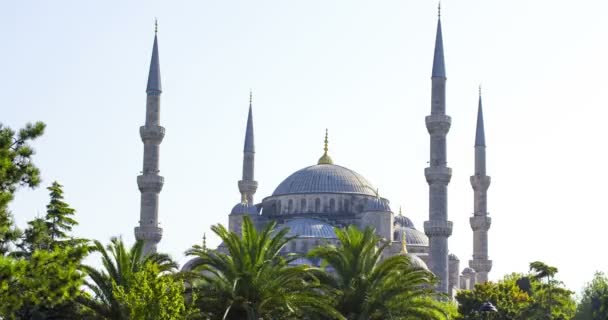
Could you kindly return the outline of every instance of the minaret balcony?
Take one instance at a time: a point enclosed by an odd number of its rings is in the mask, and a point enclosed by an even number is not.
[[[491,218],[487,216],[477,216],[477,215],[470,218],[470,224],[473,231],[488,231],[491,225]]]
[[[488,176],[480,176],[476,175],[470,177],[470,182],[472,186],[475,191],[486,191],[489,187],[491,182],[491,178]]]
[[[452,172],[451,168],[443,166],[433,166],[425,168],[425,175],[426,179],[429,184],[433,184],[438,183],[447,185],[451,179]]]
[[[469,260],[469,266],[475,270],[478,273],[482,272],[483,273],[487,273],[491,271],[492,267],[492,262],[491,260],[483,259],[484,260],[478,259],[472,259],[474,260]]]
[[[153,226],[138,226],[140,227],[135,227],[134,230],[135,236],[137,240],[148,241],[150,241],[156,243],[160,242],[162,235],[163,231],[162,228],[160,228]]]
[[[164,184],[164,177],[154,174],[146,173],[137,177],[137,182],[140,192],[154,192],[158,193],[161,191]]]
[[[425,121],[428,132],[432,135],[446,135],[450,129],[451,123],[451,117],[446,115],[438,114],[426,116]]]
[[[451,236],[453,227],[453,223],[450,221],[434,220],[424,221],[424,228],[425,234],[429,237],[447,237]]]
[[[254,194],[256,191],[258,187],[258,182],[253,180],[242,180],[238,181],[238,186],[239,190],[241,193]]]
[[[148,142],[157,143],[161,143],[164,137],[165,133],[165,128],[161,126],[154,125],[150,125],[150,126],[145,125],[140,127],[140,134],[141,138],[144,143]]]

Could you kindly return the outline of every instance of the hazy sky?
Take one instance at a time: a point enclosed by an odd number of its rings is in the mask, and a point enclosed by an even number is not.
[[[137,128],[144,123],[145,89],[152,45],[154,17],[159,19],[159,45],[163,88],[161,122],[167,132],[161,147],[161,172],[166,182],[160,197],[160,218],[164,234],[159,248],[184,263],[183,252],[207,233],[210,246],[220,242],[209,231],[210,224],[227,223],[229,211],[241,199],[238,191],[249,89],[253,88],[256,154],[257,202],[271,194],[275,187],[292,172],[315,163],[321,154],[324,129],[330,130],[330,153],[335,163],[355,170],[370,180],[391,203],[394,212],[401,206],[420,231],[428,215],[428,189],[423,172],[428,160],[429,138],[423,119],[430,111],[430,79],[437,13],[435,1],[328,1],[239,1],[6,1],[0,5],[0,61],[1,123],[17,129],[29,121],[43,120],[48,126],[45,136],[35,143],[35,163],[41,168],[44,180],[39,190],[20,190],[11,208],[19,225],[44,212],[48,199],[46,187],[55,179],[64,184],[66,200],[77,209],[78,235],[105,241],[118,234],[132,244],[133,230],[139,219],[140,196],[135,179],[141,170],[143,148]],[[563,1],[536,0],[532,1],[444,0],[442,19],[448,81],[448,112],[453,122],[448,137],[448,161],[454,172],[449,189],[449,217],[455,224],[449,244],[465,268],[472,253],[472,232],[467,220],[472,214],[473,194],[468,178],[473,172],[473,150],[478,84],[483,84],[489,176],[489,211],[493,220],[489,235],[493,280],[507,273],[527,271],[528,263],[537,259],[560,268],[559,277],[577,292],[596,270],[608,271],[607,241],[608,181],[606,142],[608,51],[608,2],[599,0]]]

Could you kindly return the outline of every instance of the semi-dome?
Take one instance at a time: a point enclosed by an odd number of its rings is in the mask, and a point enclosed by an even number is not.
[[[410,261],[412,268],[417,269],[421,269],[429,271],[428,267],[424,261],[419,257],[416,255],[409,253],[405,255],[407,255]]]
[[[275,196],[293,194],[332,193],[345,193],[360,194],[376,196],[375,188],[364,177],[352,170],[338,165],[330,164],[319,164],[307,167],[295,172],[278,185],[272,195]]]
[[[385,199],[379,197],[375,197],[377,198],[369,199],[366,206],[365,211],[372,212],[391,212],[389,201]]]
[[[413,228],[398,226],[394,230],[394,241],[401,241],[402,234],[405,234],[406,238],[406,242],[408,245],[423,246],[428,246],[429,242],[428,237],[423,233]]]
[[[288,237],[309,238],[316,238],[333,239],[337,238],[334,229],[334,227],[324,222],[315,219],[299,218],[288,221],[282,225],[278,227],[280,229],[289,228]]]
[[[414,228],[414,224],[411,219],[401,214],[394,216],[394,225],[403,227]]]
[[[231,212],[231,214],[258,214],[257,209],[254,204],[250,204],[246,202],[242,202],[234,206]]]

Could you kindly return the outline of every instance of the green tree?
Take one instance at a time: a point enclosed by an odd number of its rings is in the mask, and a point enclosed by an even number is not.
[[[460,315],[460,319],[474,320],[483,319],[478,311],[483,303],[487,301],[491,302],[500,311],[496,314],[492,316],[494,320],[506,320],[525,319],[521,316],[530,306],[532,299],[529,295],[518,286],[517,281],[524,276],[520,274],[512,274],[507,276],[503,280],[496,282],[487,282],[475,285],[474,290],[463,290],[458,292],[456,298],[458,302],[458,307]]]
[[[192,266],[195,279],[192,283],[194,291],[200,293],[197,304],[204,316],[214,319],[256,320],[261,319],[296,319],[324,317],[341,319],[340,314],[328,303],[330,297],[311,272],[314,268],[307,266],[290,266],[289,262],[293,260],[295,256],[282,257],[280,253],[285,244],[294,238],[286,237],[287,229],[275,230],[276,222],[271,222],[258,232],[249,218],[245,216],[242,227],[242,237],[220,225],[213,226],[212,230],[222,239],[228,254],[207,249],[198,245],[186,251],[186,255],[196,257]]]
[[[445,305],[437,301],[437,297],[433,289],[434,277],[429,271],[413,268],[407,255],[392,256],[383,259],[383,253],[389,244],[381,242],[373,229],[369,228],[361,231],[354,226],[349,226],[346,230],[335,229],[339,242],[338,246],[328,245],[315,248],[308,254],[312,257],[322,259],[332,271],[327,273],[322,277],[324,284],[332,288],[337,292],[336,307],[347,319],[447,319],[449,312]]]
[[[13,199],[14,193],[19,186],[36,187],[40,181],[40,174],[39,170],[33,163],[31,159],[34,153],[33,148],[28,143],[39,137],[43,134],[45,126],[41,121],[34,124],[28,124],[17,133],[11,129],[0,124],[0,255],[4,255],[9,251],[11,244],[19,238],[21,233],[14,225],[11,213],[8,209],[9,202]]]
[[[120,288],[120,297],[127,297],[132,290],[141,290],[141,288],[136,288],[132,285],[151,285],[137,283],[134,279],[137,273],[146,269],[148,264],[154,265],[158,275],[162,273],[175,271],[177,266],[167,254],[154,253],[146,255],[143,254],[143,241],[138,241],[128,250],[120,238],[112,238],[109,245],[105,247],[99,241],[95,241],[92,250],[101,254],[103,270],[98,270],[90,266],[81,266],[90,279],[86,282],[86,286],[94,293],[94,297],[87,299],[81,299],[80,302],[92,310],[100,317],[113,320],[128,319],[130,311],[127,305],[117,298],[116,288]]]
[[[80,288],[83,284],[83,277],[78,271],[81,257],[86,254],[86,247],[71,249],[64,249],[58,248],[52,251],[36,250],[28,259],[0,256],[0,318],[9,319],[61,319],[70,318],[68,311],[79,312],[72,303],[75,298],[82,295]]]
[[[578,304],[576,314],[574,318],[576,320],[601,320],[608,319],[608,278],[603,272],[597,272],[591,282],[586,285],[583,291],[580,303]]]
[[[459,304],[459,311],[462,319],[481,319],[478,312],[479,308],[484,302],[489,301],[497,307],[498,313],[493,315],[493,319],[501,320],[520,319],[536,319],[540,320],[547,319],[572,319],[575,309],[575,303],[572,297],[573,292],[566,289],[561,282],[555,279],[558,269],[537,261],[530,264],[530,273],[526,275],[518,274],[511,274],[496,283],[489,282],[476,285],[474,289],[469,291],[465,290],[458,293],[456,298]]]
[[[50,192],[50,201],[47,207],[47,212],[44,218],[37,218],[27,223],[29,227],[25,229],[23,240],[17,245],[22,251],[14,253],[18,256],[29,256],[36,250],[51,250],[57,247],[66,248],[71,248],[86,244],[88,241],[84,239],[79,239],[72,236],[71,231],[78,223],[73,217],[76,211],[63,201],[63,192],[62,185],[55,181],[47,188]]]
[[[192,313],[191,308],[187,308],[184,295],[185,290],[183,280],[177,278],[172,274],[161,274],[158,265],[153,263],[146,263],[142,269],[134,273],[127,281],[128,286],[121,286],[114,284],[113,289],[115,297],[127,311],[128,319],[135,320],[163,320],[186,319],[189,313]]]

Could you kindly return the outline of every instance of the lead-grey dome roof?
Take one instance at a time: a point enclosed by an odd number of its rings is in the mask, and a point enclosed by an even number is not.
[[[366,206],[365,211],[372,212],[391,212],[389,201],[385,199],[379,197],[369,199]]]
[[[234,206],[232,210],[231,209],[231,214],[250,214],[254,215],[258,214],[256,207],[254,205],[244,202],[243,202]]]
[[[405,233],[407,245],[424,246],[428,246],[429,242],[428,238],[424,233],[413,228],[398,226],[396,226],[394,230],[394,241],[401,241],[402,234]]]
[[[337,238],[334,231],[334,227],[328,224],[318,220],[314,219],[303,218],[299,218],[288,221],[282,225],[279,226],[278,229],[289,228],[289,232],[287,235],[288,237],[309,238],[318,238],[333,239]]]
[[[283,181],[275,190],[272,195],[274,196],[290,194],[317,193],[346,193],[363,194],[372,196],[376,195],[375,189],[369,181],[359,174],[347,168],[341,166],[330,164],[321,164],[307,167],[295,172]]]

